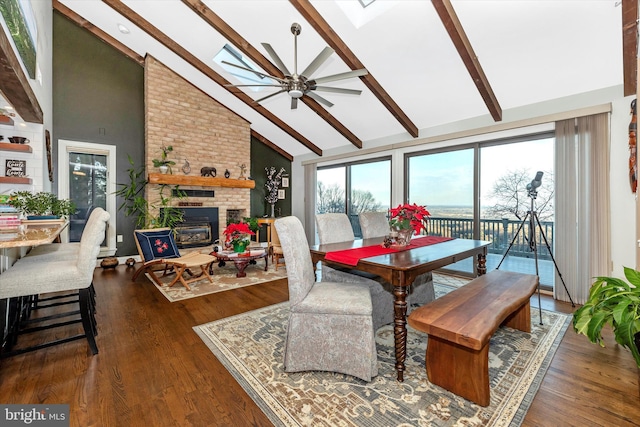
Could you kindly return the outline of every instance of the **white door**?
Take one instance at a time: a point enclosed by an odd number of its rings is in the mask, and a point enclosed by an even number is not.
[[[110,145],[64,140],[59,140],[58,151],[59,179],[59,197],[71,199],[75,203],[78,210],[76,214],[70,217],[70,223],[62,236],[62,240],[68,242],[79,242],[87,218],[93,208],[100,207],[106,210],[111,216],[107,228],[105,238],[101,249],[100,256],[113,256],[116,251],[116,200],[115,196],[116,186],[115,179],[116,157],[116,146]]]

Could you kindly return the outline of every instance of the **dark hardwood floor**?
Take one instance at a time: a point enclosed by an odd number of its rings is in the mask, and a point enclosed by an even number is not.
[[[116,270],[97,269],[95,275],[98,310],[97,314],[99,355],[91,356],[85,339],[0,361],[0,403],[70,403],[71,426],[270,426],[270,422],[193,331],[193,326],[287,300],[288,296],[286,280],[251,286],[170,304],[143,276],[135,283],[131,281],[132,270],[120,265]],[[616,346],[610,333],[605,335],[607,347],[603,349],[568,329],[524,422],[523,426],[640,426],[640,398],[639,373],[630,353]],[[571,313],[572,307],[543,295],[543,308]],[[20,345],[27,345],[32,337],[20,336]],[[531,301],[537,308],[537,295]],[[62,331],[47,333],[62,335]]]

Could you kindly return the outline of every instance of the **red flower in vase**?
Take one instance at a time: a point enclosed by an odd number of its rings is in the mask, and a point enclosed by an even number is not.
[[[227,226],[223,233],[226,237],[225,241],[233,244],[234,242],[248,240],[250,235],[255,235],[255,233],[250,229],[248,224],[243,222],[238,223],[232,223]]]
[[[392,229],[401,230],[413,229],[416,235],[420,233],[420,231],[426,229],[424,222],[427,220],[430,214],[424,205],[422,206],[415,204],[402,204],[395,208],[390,209],[389,224]]]

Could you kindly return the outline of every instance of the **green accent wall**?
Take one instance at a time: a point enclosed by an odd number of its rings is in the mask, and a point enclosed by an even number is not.
[[[266,191],[265,184],[267,178],[265,168],[273,166],[278,170],[282,167],[289,176],[289,187],[285,189],[285,199],[279,200],[275,205],[275,211],[276,217],[281,216],[287,216],[291,215],[292,208],[291,197],[291,162],[277,152],[256,139],[252,137],[251,142],[251,177],[255,180],[256,186],[251,192],[251,215],[255,217],[265,217],[270,216],[270,206],[265,200]]]
[[[54,156],[57,162],[57,148],[59,139],[112,145],[116,145],[116,182],[128,182],[127,170],[130,166],[126,155],[131,155],[136,165],[141,165],[144,157],[144,68],[136,62],[128,58],[90,33],[54,11],[53,18],[53,118],[52,141]],[[133,239],[134,222],[118,211],[116,222],[116,234],[123,235],[124,241],[117,244],[116,257],[138,254]],[[117,200],[118,207],[122,200]]]

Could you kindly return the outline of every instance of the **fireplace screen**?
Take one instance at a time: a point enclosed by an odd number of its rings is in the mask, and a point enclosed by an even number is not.
[[[202,246],[206,246],[213,243],[211,226],[208,218],[190,218],[186,221],[175,227],[176,237],[175,235],[176,244],[181,248]]]

